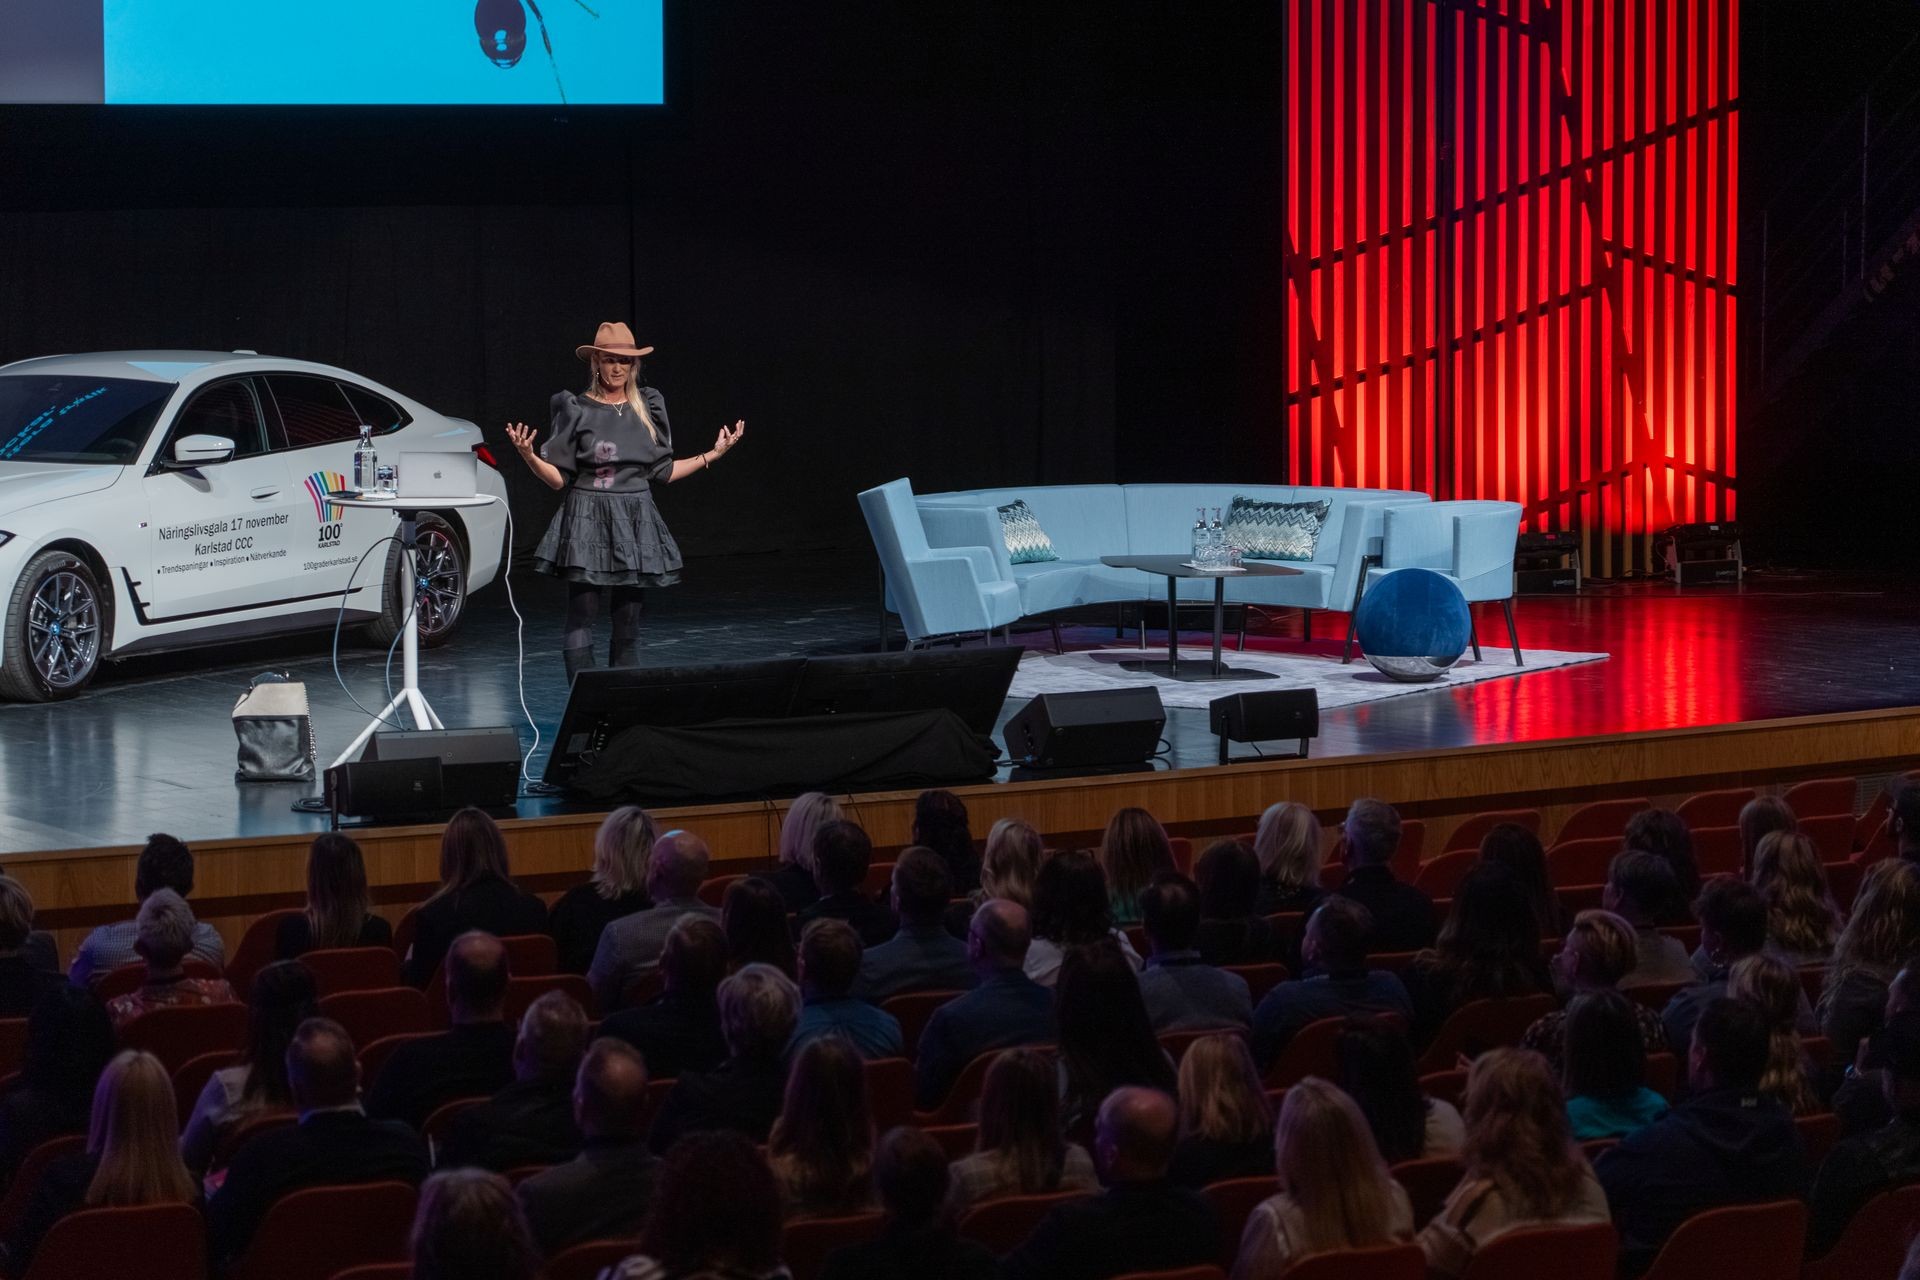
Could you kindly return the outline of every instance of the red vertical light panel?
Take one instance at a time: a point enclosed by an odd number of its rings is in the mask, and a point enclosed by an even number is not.
[[[1528,528],[1582,530],[1590,569],[1606,576],[1645,566],[1652,532],[1670,523],[1735,516],[1736,195],[1738,168],[1738,0],[1284,0],[1286,419],[1289,470],[1296,482],[1420,489],[1441,497],[1496,497],[1522,503]]]

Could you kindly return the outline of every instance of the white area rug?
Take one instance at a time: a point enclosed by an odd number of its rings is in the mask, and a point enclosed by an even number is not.
[[[1251,649],[1243,653],[1223,648],[1222,659],[1228,666],[1273,672],[1277,679],[1198,681],[1178,681],[1120,667],[1119,662],[1144,658],[1165,661],[1166,649],[1102,649],[1053,654],[1029,650],[1017,668],[1008,697],[1021,700],[1038,694],[1150,686],[1158,687],[1165,707],[1204,708],[1215,699],[1230,693],[1310,687],[1316,690],[1322,711],[1410,694],[1457,688],[1496,678],[1534,673],[1607,659],[1606,653],[1523,650],[1526,666],[1515,666],[1510,651],[1496,644],[1482,644],[1484,659],[1476,662],[1468,653],[1447,675],[1426,684],[1395,681],[1376,670],[1357,652],[1352,663],[1343,665],[1337,655],[1280,653]],[[1209,660],[1211,649],[1181,646],[1182,660]]]

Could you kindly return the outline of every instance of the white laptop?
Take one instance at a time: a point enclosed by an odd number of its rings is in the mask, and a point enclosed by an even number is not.
[[[398,465],[397,498],[405,500],[475,497],[477,490],[477,459],[472,451],[456,452],[402,452]]]

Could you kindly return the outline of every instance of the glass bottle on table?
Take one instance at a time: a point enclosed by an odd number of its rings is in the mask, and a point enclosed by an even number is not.
[[[1191,530],[1190,545],[1190,557],[1193,564],[1202,567],[1206,564],[1210,543],[1210,535],[1206,520],[1206,511],[1204,507],[1197,509],[1195,522]]]
[[[352,487],[357,495],[365,497],[375,496],[378,489],[377,456],[372,440],[372,429],[370,425],[362,423],[359,429],[359,438],[353,457]]]
[[[1214,507],[1212,520],[1209,530],[1209,542],[1208,567],[1217,569],[1224,566],[1227,553],[1227,542],[1225,530],[1221,520],[1221,510]]]

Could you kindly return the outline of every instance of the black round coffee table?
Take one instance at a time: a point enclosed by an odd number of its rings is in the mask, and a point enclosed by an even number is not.
[[[1301,570],[1268,561],[1245,561],[1242,572],[1216,572],[1192,568],[1186,555],[1104,555],[1100,562],[1110,567],[1127,568],[1165,576],[1168,581],[1168,658],[1121,661],[1121,667],[1183,681],[1254,680],[1278,678],[1274,673],[1246,668],[1234,668],[1224,665],[1221,658],[1224,615],[1224,586],[1228,579],[1269,576],[1298,576]],[[1182,660],[1178,657],[1177,580],[1184,578],[1210,578],[1214,580],[1212,643],[1212,661]]]

